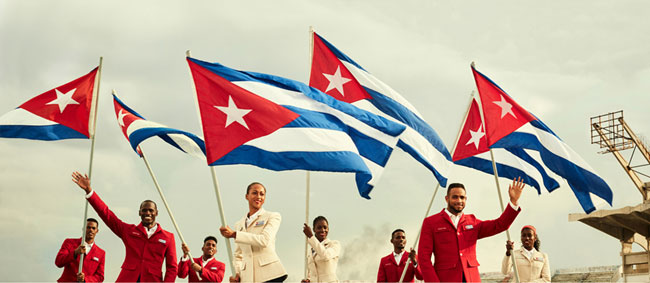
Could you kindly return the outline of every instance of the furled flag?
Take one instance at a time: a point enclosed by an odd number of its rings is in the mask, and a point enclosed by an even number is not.
[[[202,139],[191,133],[171,128],[161,124],[149,121],[123,103],[114,93],[113,95],[115,111],[118,123],[124,135],[136,152],[141,155],[139,144],[145,140],[151,137],[157,136],[169,144],[184,152],[203,159],[205,158],[205,145]]]
[[[487,141],[483,123],[480,113],[479,107],[475,99],[472,100],[463,123],[452,155],[452,159],[456,164],[479,170],[488,174],[494,174],[491,158],[488,152],[490,149],[487,145]],[[557,182],[547,174],[541,165],[520,149],[507,149],[497,148],[492,150],[495,157],[495,163],[497,170],[499,176],[510,179],[521,177],[525,183],[536,188],[539,194],[541,192],[539,179],[549,192],[560,186]]]
[[[479,72],[472,66],[473,73],[480,96],[482,111],[484,119],[487,142],[491,148],[502,148],[516,152],[518,156],[523,156],[536,161],[550,171],[566,180],[585,212],[590,213],[596,209],[590,196],[594,195],[606,201],[611,205],[613,196],[611,189],[602,178],[596,175],[594,171],[588,164],[541,121],[518,104],[498,86],[483,74]],[[529,154],[529,151],[535,153],[536,158]]]
[[[360,108],[405,125],[406,129],[399,137],[398,146],[411,155],[431,171],[442,187],[446,186],[448,171],[451,165],[451,157],[448,150],[434,129],[424,121],[422,117],[415,108],[397,92],[379,80],[316,33],[313,33],[313,54],[310,81],[310,85],[339,100],[350,103]]]
[[[210,63],[191,58],[187,58],[195,82],[209,165],[248,164],[276,171],[298,169],[315,171],[356,172],[356,183],[361,196],[368,198],[397,141],[397,136],[405,130],[404,126],[337,100],[307,85],[288,79],[265,74],[237,71],[216,63]]]
[[[0,117],[0,137],[7,138],[20,138],[38,140],[83,139],[90,138],[89,122],[96,76],[98,69],[97,67],[87,74],[70,82],[43,93],[29,100],[13,110]]]

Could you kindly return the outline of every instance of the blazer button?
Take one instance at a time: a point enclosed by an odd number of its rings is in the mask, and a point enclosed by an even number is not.
[[[460,253],[460,257],[461,256],[464,254]]]

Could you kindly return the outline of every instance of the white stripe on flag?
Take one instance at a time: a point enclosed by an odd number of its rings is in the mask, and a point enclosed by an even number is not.
[[[207,158],[203,152],[193,139],[190,138],[185,135],[181,134],[171,133],[173,134],[166,134],[175,142],[187,153],[194,156],[205,160]]]
[[[17,108],[8,112],[0,117],[0,125],[20,125],[39,126],[43,126],[53,125],[58,124],[47,119],[41,117],[32,113],[21,108]]]
[[[266,151],[275,152],[291,151],[296,152],[317,152],[340,151],[349,151],[358,154],[356,146],[347,134],[337,130],[314,128],[281,128],[271,134],[249,141],[244,145],[254,146]]]

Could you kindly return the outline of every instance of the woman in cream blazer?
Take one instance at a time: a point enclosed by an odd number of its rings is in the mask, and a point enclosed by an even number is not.
[[[328,221],[324,216],[319,216],[314,219],[313,224],[314,229],[313,234],[310,227],[305,222],[303,229],[304,234],[308,238],[308,242],[311,248],[307,252],[308,271],[307,278],[300,282],[339,282],[336,274],[336,270],[340,252],[340,244],[338,241],[327,239],[329,228]]]
[[[509,279],[513,279],[512,264],[511,256],[514,256],[517,266],[520,282],[551,282],[551,278],[549,262],[547,254],[540,252],[539,251],[540,242],[536,233],[536,229],[530,225],[522,227],[521,236],[522,248],[512,251],[513,246],[513,242],[508,241],[506,245],[506,254],[503,259],[502,264],[502,273],[507,274]]]
[[[240,282],[282,282],[287,278],[287,274],[275,251],[275,237],[281,222],[281,217],[279,213],[266,211],[262,207],[265,201],[266,188],[261,184],[256,182],[251,184],[247,187],[246,199],[249,204],[249,213],[235,224],[234,230],[227,226],[220,228],[221,234],[227,238],[234,238],[236,244],[235,257],[235,264],[236,274],[229,278],[231,281]]]

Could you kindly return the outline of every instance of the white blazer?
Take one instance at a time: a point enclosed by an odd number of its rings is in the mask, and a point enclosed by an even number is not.
[[[547,254],[534,250],[533,251],[532,258],[528,258],[524,255],[523,248],[512,251],[510,255],[514,255],[517,266],[520,279],[520,282],[551,282],[551,278],[549,262]],[[514,280],[512,269],[512,261],[510,256],[504,256],[502,263],[502,274],[508,274],[511,279]]]
[[[311,247],[307,252],[308,269],[307,278],[312,282],[339,282],[336,273],[337,265],[340,253],[340,244],[338,241],[326,239],[322,242],[320,242],[313,236],[308,239],[308,242]]]
[[[235,257],[235,267],[236,271],[240,276],[241,282],[265,282],[282,276],[287,274],[275,251],[275,238],[281,222],[281,216],[279,213],[266,211],[262,208],[256,218],[246,228],[246,217],[242,218],[234,226],[237,233],[235,238],[236,248],[234,253]]]

